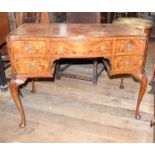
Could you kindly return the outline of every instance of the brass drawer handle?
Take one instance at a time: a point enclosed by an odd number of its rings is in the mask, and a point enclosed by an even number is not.
[[[57,48],[56,46],[56,51],[59,53],[63,53],[64,51],[64,47],[62,46],[58,46]]]
[[[31,52],[35,49],[34,48],[32,44],[28,44],[25,49],[27,50],[25,51]]]
[[[37,66],[33,63],[32,62],[29,66],[31,70],[34,70],[36,67]]]
[[[126,65],[129,65],[130,63],[129,59],[128,61],[127,59],[125,62]]]
[[[128,43],[127,47],[128,51],[131,51],[133,46],[132,43]]]
[[[100,48],[100,52],[101,51],[103,52],[107,50],[107,46],[106,45],[102,45]]]

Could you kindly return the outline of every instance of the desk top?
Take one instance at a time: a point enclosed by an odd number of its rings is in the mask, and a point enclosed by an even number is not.
[[[10,33],[10,37],[16,38],[35,37],[45,37],[72,38],[78,39],[93,37],[104,37],[127,36],[134,36],[145,37],[146,35],[145,33],[138,29],[135,29],[134,27],[126,25],[118,24],[114,25],[116,24],[23,24],[15,31]]]

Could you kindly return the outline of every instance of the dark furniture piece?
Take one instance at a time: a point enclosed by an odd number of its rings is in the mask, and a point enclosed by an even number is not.
[[[8,89],[7,81],[6,76],[4,71],[4,67],[1,53],[0,51],[0,89],[2,92],[6,92]]]
[[[100,71],[98,71],[98,64],[99,60],[96,58],[92,58],[94,59],[87,59],[89,60],[81,59],[73,59],[63,60],[59,60],[56,65],[56,70],[55,75],[56,79],[60,79],[62,77],[72,78],[77,79],[89,81],[92,81],[95,86],[97,84],[97,80],[100,75],[104,69],[104,65]],[[100,13],[94,12],[67,12],[66,15],[66,22],[69,23],[100,23]],[[71,71],[67,71],[68,67],[77,65],[78,64],[89,64],[87,63],[93,64],[92,74],[91,72],[90,75],[92,76],[78,75],[80,74],[71,73]]]
[[[8,14],[4,12],[1,12],[0,15],[0,90],[5,92],[5,91],[9,90],[8,89],[7,81],[4,69],[7,67],[8,63],[7,64],[8,60],[8,55],[6,47],[6,37],[9,32],[10,31],[9,26]]]

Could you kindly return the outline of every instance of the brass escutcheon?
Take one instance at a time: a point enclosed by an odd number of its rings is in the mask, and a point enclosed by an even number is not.
[[[132,43],[128,43],[127,47],[128,51],[132,50],[132,45],[133,47]]]
[[[100,50],[101,51],[103,52],[107,50],[107,46],[105,45],[101,45]]]
[[[32,49],[34,49],[32,44],[28,44],[26,47],[26,51],[30,52],[34,50]]]
[[[57,52],[59,53],[63,53],[64,51],[64,47],[62,46],[58,46],[56,49]]]
[[[29,66],[31,70],[34,70],[36,66],[34,63],[31,63]]]
[[[128,61],[127,59],[125,62],[126,65],[129,65],[130,63],[129,59]]]

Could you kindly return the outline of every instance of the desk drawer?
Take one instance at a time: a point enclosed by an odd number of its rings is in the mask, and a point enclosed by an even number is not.
[[[132,54],[130,55],[137,54],[143,54],[145,50],[145,48],[146,40],[144,39],[120,39],[116,40],[116,47],[115,54],[118,55],[128,55]]]
[[[73,55],[82,54],[86,52],[84,45],[85,44],[81,41],[77,41],[63,40],[62,39],[60,40],[54,39],[56,40],[52,40],[50,43],[50,50],[52,54],[55,54],[61,56],[69,56]]]
[[[34,74],[38,74],[40,75],[45,74],[49,72],[50,72],[51,68],[51,66],[49,62],[48,63],[47,59],[39,58],[19,58],[21,59],[16,59],[14,63],[15,70],[17,74],[29,74],[30,76]]]
[[[88,51],[93,52],[97,54],[101,54],[112,53],[113,42],[112,40],[100,39],[95,39],[93,40],[88,40],[85,44],[86,49],[88,49]]]
[[[46,45],[47,46],[45,41],[13,41],[12,44],[12,50],[14,53],[14,55],[38,55],[36,54],[41,55],[45,55],[47,53],[47,49]]]
[[[114,57],[113,62],[113,71],[119,71],[117,72],[127,73],[131,71],[135,71],[137,69],[142,68],[143,58],[143,57],[139,55],[134,55],[136,56],[118,56]]]
[[[52,53],[61,56],[65,57],[78,56],[76,57],[81,56],[90,57],[101,56],[108,53],[110,55],[111,52],[112,54],[112,40],[95,39],[93,40],[84,40],[76,41],[78,40],[73,41],[67,40],[52,40],[50,43],[50,49]]]

